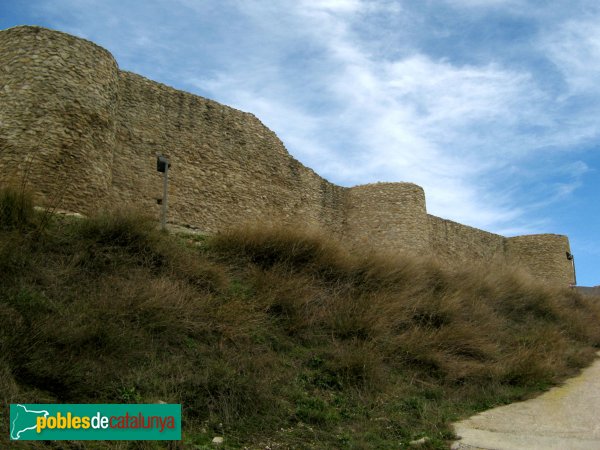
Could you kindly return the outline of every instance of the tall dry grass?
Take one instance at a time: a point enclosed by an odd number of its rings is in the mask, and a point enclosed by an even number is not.
[[[82,220],[52,222],[44,234],[36,236],[6,228],[0,229],[0,393],[3,402],[175,402],[184,405],[184,447],[209,445],[213,435],[224,435],[229,448],[277,446],[281,448],[395,448],[425,434],[432,438],[431,447],[441,449],[452,435],[447,424],[456,417],[523,396],[557,382],[590,362],[600,342],[599,306],[574,292],[547,287],[507,267],[450,271],[432,261],[400,255],[352,254],[322,235],[285,228],[245,227],[205,239],[199,247],[157,231],[154,222],[136,213],[113,212]],[[96,448],[122,448],[126,444],[95,443]],[[8,435],[8,418],[0,415],[0,423]]]
[[[34,212],[32,195],[26,191],[13,186],[10,186],[0,189],[0,226],[2,230],[20,229],[29,226],[33,223]]]
[[[600,311],[596,304],[570,290],[548,287],[513,268],[500,266],[459,271],[446,270],[431,260],[395,255],[353,255],[330,243],[321,236],[313,236],[283,228],[273,229],[255,226],[216,236],[210,245],[217,253],[239,260],[240,256],[253,271],[249,280],[267,312],[282,324],[288,333],[312,341],[328,337],[336,341],[368,343],[363,350],[396,368],[409,367],[424,371],[427,375],[447,381],[462,382],[469,379],[536,384],[554,382],[557,378],[581,366],[582,361],[589,361],[600,340],[600,328],[595,325]],[[586,349],[574,349],[576,342],[585,343]]]

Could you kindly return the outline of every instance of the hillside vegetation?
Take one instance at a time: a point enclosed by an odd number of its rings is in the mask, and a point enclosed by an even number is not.
[[[533,395],[590,364],[600,343],[600,307],[574,292],[547,287],[508,267],[447,269],[431,261],[400,255],[351,253],[320,235],[287,228],[243,227],[210,237],[179,236],[157,232],[154,222],[136,213],[111,212],[84,219],[68,219],[33,210],[31,200],[15,191],[3,190],[0,197],[0,394],[3,403],[182,403],[184,436],[182,443],[142,442],[32,442],[12,443],[10,448],[211,448],[213,436],[225,437],[221,448],[396,449],[424,436],[430,440],[419,448],[446,448],[453,435],[448,423],[477,411]],[[8,410],[4,406],[0,414],[3,443],[8,444]]]

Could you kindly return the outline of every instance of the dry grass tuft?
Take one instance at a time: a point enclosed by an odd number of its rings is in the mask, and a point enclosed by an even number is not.
[[[23,189],[8,186],[0,190],[0,229],[4,230],[19,229],[21,230],[31,226],[34,221],[34,217],[33,198],[31,193]]]

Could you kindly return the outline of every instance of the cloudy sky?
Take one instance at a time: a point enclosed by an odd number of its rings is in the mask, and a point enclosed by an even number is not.
[[[110,50],[121,68],[254,114],[275,131],[295,158],[336,184],[349,186],[379,181],[409,181],[424,186],[429,213],[507,236],[549,232],[569,235],[576,259],[579,285],[600,285],[600,208],[597,195],[600,190],[600,3],[596,0],[52,0],[0,0],[0,29],[23,24],[44,26],[87,38]]]

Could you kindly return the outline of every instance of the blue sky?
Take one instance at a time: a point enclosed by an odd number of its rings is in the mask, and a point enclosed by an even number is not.
[[[412,181],[425,188],[429,213],[507,236],[548,232],[568,235],[576,258],[579,285],[600,285],[600,207],[596,196],[600,190],[600,2],[594,0],[133,0],[1,0],[0,5],[0,29],[23,24],[46,26],[89,39],[110,50],[121,68],[254,114],[279,135],[292,155],[330,181],[346,186],[382,181]]]

